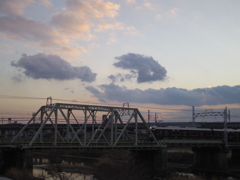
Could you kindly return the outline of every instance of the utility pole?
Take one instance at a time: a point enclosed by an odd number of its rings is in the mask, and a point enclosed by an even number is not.
[[[148,110],[148,124],[150,127],[150,110]]]
[[[224,120],[223,122],[224,124],[224,145],[227,150],[228,146],[228,141],[227,126],[227,122],[228,118],[230,122],[230,111],[227,111],[227,107],[226,106],[223,112],[213,112],[213,110],[212,109],[208,110],[210,109],[206,109],[204,113],[195,113],[194,110],[194,105],[193,107],[193,122],[195,122],[195,120],[198,116],[202,117],[209,116],[222,116]]]
[[[224,140],[225,148],[228,149],[228,141],[227,126],[227,121],[228,117],[227,112],[227,107],[225,107],[224,114]]]
[[[155,113],[155,122],[157,125],[157,120],[158,116],[157,118],[157,113]]]
[[[192,106],[192,118],[193,124],[195,121],[195,117],[194,115],[195,111],[194,113],[195,109],[194,111],[194,106]]]

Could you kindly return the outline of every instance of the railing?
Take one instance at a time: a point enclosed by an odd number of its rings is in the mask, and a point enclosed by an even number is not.
[[[137,144],[134,143],[134,141],[120,140],[116,145],[110,144],[104,140],[100,140],[96,142],[93,141],[93,142],[82,144],[75,140],[70,142],[64,142],[60,141],[60,140],[56,142],[52,139],[46,138],[42,142],[38,138],[32,145],[28,145],[31,139],[29,138],[20,138],[15,141],[16,142],[11,143],[11,138],[1,138],[0,141],[0,148],[2,147],[7,148],[7,147],[11,148],[30,149],[94,149],[92,148],[99,149],[110,149],[108,148],[115,149],[159,149],[165,147],[222,147],[225,143],[221,140],[208,140],[200,139],[202,140],[190,139],[167,139],[159,140],[157,145],[157,143],[153,141],[143,140],[138,140]],[[235,142],[233,143],[228,144],[233,147],[240,147],[240,142]]]

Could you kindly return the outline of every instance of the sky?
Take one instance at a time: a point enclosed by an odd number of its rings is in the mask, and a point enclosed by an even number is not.
[[[168,119],[177,118],[176,112],[190,119],[192,106],[202,109],[218,109],[223,110],[226,106],[233,109],[235,119],[240,120],[239,106],[240,94],[240,70],[239,52],[240,42],[240,0],[203,0],[199,1],[185,0],[173,0],[169,1],[161,0],[83,0],[0,0],[0,117],[7,117],[14,114],[24,116],[38,110],[41,106],[46,104],[46,98],[52,96],[54,104],[60,100],[65,100],[69,103],[108,105],[121,106],[128,101],[131,106],[142,108],[146,116],[147,109],[151,109],[152,115],[157,112],[159,117]]]

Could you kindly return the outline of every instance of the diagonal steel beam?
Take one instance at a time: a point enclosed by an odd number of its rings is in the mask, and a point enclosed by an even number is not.
[[[80,145],[83,146],[83,145],[81,141],[75,131],[72,126],[67,119],[67,118],[61,108],[59,108],[60,111],[62,115],[65,119],[71,129],[73,133],[77,139]]]
[[[93,141],[95,136],[97,133],[101,128],[106,119],[106,118],[109,114],[111,112],[108,112],[106,116],[103,120],[102,122],[98,127],[95,132],[92,136],[88,143],[88,145]],[[97,122],[96,121],[96,123],[97,123]]]
[[[45,107],[42,106],[37,112],[38,113],[35,113],[28,123],[22,128],[19,132],[11,141],[12,144],[19,136],[20,136],[23,131],[24,133],[24,131],[31,122],[33,121],[40,111],[43,111],[41,110]]]
[[[46,119],[41,125],[39,129],[36,134],[35,134],[33,138],[29,144],[29,146],[33,146],[32,145],[36,139],[38,135],[39,135],[46,123],[49,119],[52,114],[55,110],[57,105],[55,104],[52,108],[52,109]]]
[[[131,116],[122,130],[122,132],[120,134],[117,138],[114,144],[113,145],[113,146],[117,146],[116,145],[123,134],[130,122],[133,117],[133,113]]]
[[[149,134],[150,132],[150,134],[153,138],[154,140],[157,145],[160,145],[158,141],[154,135],[153,134],[151,130],[150,131],[150,127],[149,127],[141,114],[137,108],[137,111],[136,109],[137,113],[141,119],[148,131]]]
[[[56,132],[58,136],[59,135],[62,141],[65,142],[65,141],[62,137],[60,133],[57,128],[57,125],[54,125],[57,123],[54,124],[52,120],[51,119],[50,117],[49,120],[55,129],[55,134]],[[48,113],[46,112],[45,113],[48,117]],[[56,120],[58,117],[55,116]]]

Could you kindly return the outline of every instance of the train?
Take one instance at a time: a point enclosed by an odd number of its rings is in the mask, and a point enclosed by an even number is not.
[[[161,127],[154,126],[150,127],[150,129],[153,134],[158,140],[167,139],[208,139],[223,140],[225,131],[224,129],[203,128],[191,127],[173,127],[175,126],[169,127]],[[240,129],[227,129],[226,131],[228,139],[228,141],[240,141]]]

